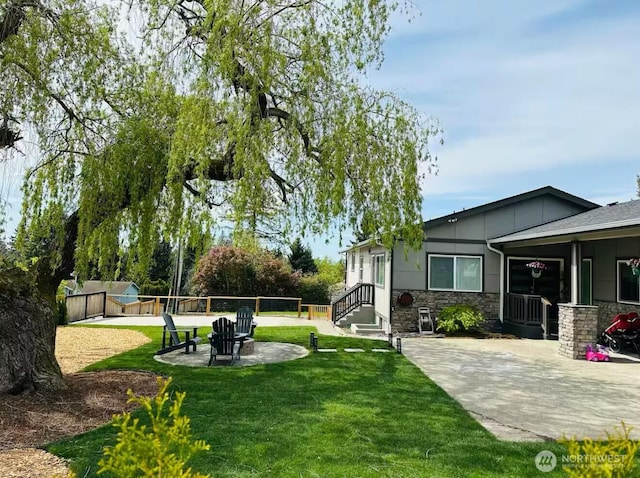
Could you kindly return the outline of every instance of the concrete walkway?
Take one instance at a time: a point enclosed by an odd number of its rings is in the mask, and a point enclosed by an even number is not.
[[[520,340],[405,338],[403,342],[403,353],[498,438],[509,440],[524,440],[557,439],[563,436],[595,439],[604,437],[606,431],[611,431],[623,421],[634,428],[632,436],[640,439],[640,362],[635,358],[614,354],[610,363],[567,359],[558,354],[558,341]]]
[[[316,327],[319,334],[330,335],[344,335],[344,333],[330,321],[326,320],[309,320],[302,318],[274,316],[261,315],[253,317],[259,326],[309,326]],[[127,317],[113,317],[105,318],[101,317],[74,322],[73,325],[107,325],[130,326],[164,326],[164,321],[161,316],[129,316]],[[211,323],[218,318],[224,316],[234,318],[228,315],[172,315],[176,327],[206,327],[211,328]]]

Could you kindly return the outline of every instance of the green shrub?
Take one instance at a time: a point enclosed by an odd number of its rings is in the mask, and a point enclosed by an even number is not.
[[[137,397],[129,390],[129,401],[140,405],[150,418],[150,426],[141,425],[139,419],[133,419],[128,412],[114,417],[113,425],[119,429],[116,446],[105,448],[103,456],[100,460],[98,474],[109,473],[119,478],[139,477],[152,478],[205,478],[207,477],[184,467],[193,454],[200,451],[209,450],[209,446],[203,440],[192,441],[189,418],[180,414],[181,406],[186,393],[176,392],[174,400],[170,400],[167,390],[172,379],[158,378],[159,391],[155,398]]]
[[[629,435],[631,430],[623,422],[621,431],[616,428],[613,434],[607,433],[607,440],[598,440],[586,439],[580,442],[575,438],[570,439],[564,438],[559,442],[565,445],[570,456],[578,458],[575,463],[568,465],[563,465],[563,469],[570,478],[625,478],[630,476],[635,466],[635,459],[640,447],[640,441],[631,439]]]
[[[66,300],[56,300],[56,307],[54,312],[55,316],[54,318],[56,325],[67,325],[68,321],[67,308],[66,304]]]
[[[300,280],[298,291],[299,296],[302,298],[302,303],[309,304],[330,304],[330,284],[324,279],[315,274],[311,276],[303,276]]]
[[[438,329],[439,329],[445,332],[454,332],[472,329],[477,327],[484,322],[484,317],[478,309],[472,306],[466,305],[456,305],[454,306],[445,307],[440,313],[438,317]]]
[[[169,294],[170,286],[168,282],[162,279],[152,280],[147,279],[143,283],[140,288],[140,295],[147,296],[165,296]]]

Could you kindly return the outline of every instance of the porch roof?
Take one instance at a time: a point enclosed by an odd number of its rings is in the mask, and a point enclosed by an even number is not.
[[[577,241],[584,241],[625,237],[640,236],[640,199],[604,206],[552,222],[507,235],[494,238],[489,240],[489,244],[511,244],[519,246],[553,244]]]

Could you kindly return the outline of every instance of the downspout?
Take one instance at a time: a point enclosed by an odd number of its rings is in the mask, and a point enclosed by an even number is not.
[[[489,250],[496,253],[500,256],[500,273],[499,296],[500,297],[499,304],[499,318],[502,323],[504,323],[504,304],[505,300],[504,283],[504,252],[500,250],[493,247],[489,242],[489,240],[486,240],[486,245]]]

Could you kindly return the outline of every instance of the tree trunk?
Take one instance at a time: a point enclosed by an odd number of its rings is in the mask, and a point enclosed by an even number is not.
[[[20,393],[24,391],[39,391],[46,392],[65,388],[61,370],[55,356],[55,343],[56,327],[52,310],[48,303],[35,288],[24,285],[19,286],[13,281],[9,282],[1,281],[0,286],[0,393]]]

